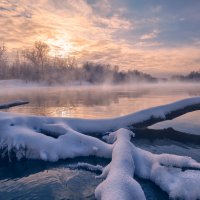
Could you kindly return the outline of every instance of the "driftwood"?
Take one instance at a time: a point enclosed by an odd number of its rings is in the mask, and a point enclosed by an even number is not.
[[[178,131],[173,129],[174,128],[169,128],[157,130],[153,129],[145,128],[136,128],[134,129],[130,129],[135,133],[135,137],[134,140],[137,139],[147,139],[153,141],[151,140],[162,139],[169,139],[180,142],[186,144],[188,143],[193,144],[199,145],[200,143],[200,135],[195,135],[183,132]]]
[[[30,103],[27,101],[18,100],[16,101],[15,101],[3,104],[0,104],[0,109],[7,109],[13,107],[22,105]]]

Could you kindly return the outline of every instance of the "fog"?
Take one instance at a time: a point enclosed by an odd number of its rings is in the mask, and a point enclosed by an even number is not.
[[[179,82],[167,83],[148,83],[115,85],[111,84],[91,85],[82,85],[48,86],[38,83],[28,84],[18,80],[12,80],[8,81],[0,81],[0,103],[4,103],[16,100],[23,100],[31,102],[27,105],[11,108],[3,111],[15,112],[38,115],[52,116],[93,118],[108,117],[113,117],[126,114],[147,108],[164,104],[192,96],[200,96],[200,85],[197,83],[183,83]]]

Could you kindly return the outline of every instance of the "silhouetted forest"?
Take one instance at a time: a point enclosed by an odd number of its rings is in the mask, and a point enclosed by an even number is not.
[[[75,58],[69,56],[65,58],[56,56],[53,57],[49,55],[50,48],[47,44],[39,41],[34,44],[32,48],[22,50],[17,52],[14,58],[12,63],[9,62],[7,56],[7,50],[4,44],[0,48],[0,79],[21,79],[27,82],[34,81],[39,82],[43,81],[49,84],[58,84],[74,82],[85,83],[99,84],[107,82],[110,83],[117,83],[121,84],[126,83],[142,81],[151,82],[156,82],[157,79],[148,74],[136,70],[120,71],[118,66],[112,66],[108,64],[96,63],[90,62],[86,62],[79,67]]]
[[[172,80],[175,80],[187,82],[196,82],[200,81],[200,71],[193,71],[188,74],[186,75],[178,75],[172,76]]]
[[[46,83],[50,85],[55,84],[63,84],[70,83],[83,84],[87,83],[92,84],[100,84],[105,83],[118,84],[122,84],[144,82],[149,82],[154,83],[160,81],[167,81],[167,80],[188,82],[191,81],[200,81],[200,71],[194,71],[186,75],[175,75],[167,79],[162,79],[156,78],[146,73],[141,72],[137,70],[131,70],[123,71],[119,70],[119,66],[114,66],[107,64],[98,63],[90,62],[86,62],[81,65],[79,65],[74,57],[67,56],[67,57],[49,56],[50,48],[46,43],[40,41],[36,41],[32,48],[26,49],[16,52],[12,59],[12,63],[8,58],[8,54],[7,49],[4,45],[0,46],[0,80],[13,79],[19,79],[23,80],[27,82],[42,82]]]

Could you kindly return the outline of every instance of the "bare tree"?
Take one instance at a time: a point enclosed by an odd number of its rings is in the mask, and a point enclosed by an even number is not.
[[[35,49],[37,58],[39,62],[39,63],[42,67],[43,68],[46,61],[47,63],[48,59],[48,54],[50,49],[48,45],[45,43],[40,41],[36,41],[38,42],[35,42]]]
[[[32,49],[28,49],[24,50],[24,55],[26,59],[32,63],[37,70],[36,69],[37,73],[36,74],[38,77],[39,79],[39,75],[42,79],[44,77],[44,73],[45,69],[44,70],[45,65],[47,62],[49,57],[48,54],[50,49],[48,45],[45,43],[40,41],[36,41],[33,48]]]
[[[6,55],[6,48],[4,44],[3,43],[1,47],[0,45],[0,78],[6,77],[5,76],[7,62]]]
[[[6,48],[4,44],[1,46],[0,47],[0,61],[4,58],[6,50]]]

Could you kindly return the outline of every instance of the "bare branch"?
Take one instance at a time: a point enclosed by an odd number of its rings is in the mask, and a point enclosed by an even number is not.
[[[28,101],[16,100],[18,101],[11,102],[4,104],[0,104],[0,109],[6,109],[12,107],[18,106],[30,103]]]

